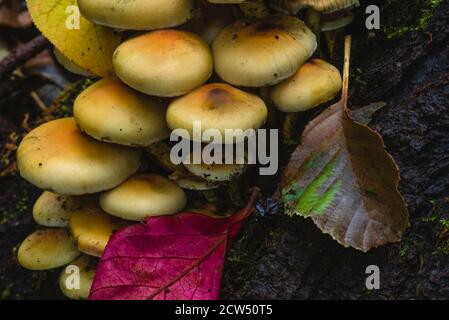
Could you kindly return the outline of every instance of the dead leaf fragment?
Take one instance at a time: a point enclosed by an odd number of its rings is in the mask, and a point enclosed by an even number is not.
[[[397,188],[400,178],[398,169],[392,157],[387,153],[382,139],[379,134],[362,123],[356,122],[350,115],[347,107],[348,97],[349,65],[351,38],[346,39],[344,80],[342,100],[323,112],[308,125],[303,134],[301,144],[292,155],[284,174],[280,190],[286,214],[311,217],[316,225],[325,233],[329,234],[342,245],[364,251],[392,242],[398,242],[409,225],[408,212],[403,199]],[[363,110],[361,119],[365,122],[367,113]],[[376,106],[367,109],[374,112]]]

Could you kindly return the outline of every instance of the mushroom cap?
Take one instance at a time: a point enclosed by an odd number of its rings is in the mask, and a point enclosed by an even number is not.
[[[195,90],[184,96],[172,101],[167,111],[167,120],[168,124],[171,129],[186,129],[190,134],[191,139],[197,139],[193,134],[194,121],[200,121],[202,132],[209,129],[218,129],[224,137],[226,129],[240,129],[244,131],[248,129],[257,129],[263,126],[267,118],[267,108],[263,100],[256,95],[250,94],[226,84],[221,83],[207,84]],[[244,136],[236,136],[236,141],[242,141]],[[209,142],[208,138],[202,135],[203,142]]]
[[[124,221],[111,216],[102,210],[98,203],[92,203],[92,204],[72,213],[69,224],[70,232],[73,238],[77,244],[80,251],[88,255],[100,257],[102,254],[108,242],[110,237],[114,232],[127,225],[128,224]]]
[[[113,28],[127,30],[151,30],[172,27],[182,24],[192,17],[193,6],[193,0],[137,0],[129,1],[107,0],[78,0],[78,5],[83,16],[96,24],[102,25]]]
[[[316,37],[308,27],[302,21],[295,17],[289,16],[275,15],[253,22],[239,20],[224,29],[214,41],[212,48],[216,73],[225,81],[237,86],[258,87],[273,85],[293,75],[301,65],[309,59],[315,51],[317,47]]]
[[[60,267],[69,263],[81,254],[70,238],[65,228],[45,228],[34,232],[23,241],[18,250],[18,260],[21,266],[30,270],[46,270]]]
[[[321,20],[321,31],[325,32],[339,29],[345,27],[350,24],[351,24],[354,18],[354,13],[350,10],[342,10],[336,13],[326,14],[322,15]]]
[[[100,204],[103,209],[110,214],[127,220],[140,221],[148,217],[153,216],[169,215],[177,213],[185,207],[187,201],[184,191],[173,182],[166,178],[158,175],[150,174],[134,175],[121,185],[114,189],[104,193],[100,197]]]
[[[117,80],[111,79],[102,79],[84,90],[76,99],[74,105],[74,117],[80,129],[89,135],[98,140],[131,146],[147,146],[153,143],[164,139],[168,137],[170,133],[165,121],[166,109],[158,99],[141,94],[129,88]]]
[[[41,226],[54,227],[66,227],[69,225],[69,221],[71,214],[74,210],[82,208],[90,198],[86,196],[69,196],[61,195],[48,191],[44,191],[34,204],[32,212],[35,222]]]
[[[74,300],[87,299],[90,293],[91,287],[95,276],[97,263],[98,263],[97,259],[86,255],[81,255],[62,270],[59,280],[59,286],[63,294],[67,297]],[[78,267],[79,273],[79,288],[72,288],[68,285],[72,283],[71,282],[70,276],[73,275],[72,266]]]
[[[196,176],[201,178],[207,181],[214,182],[221,182],[230,181],[236,178],[245,172],[247,168],[247,164],[210,164],[210,165],[202,163],[203,164],[184,164],[185,168],[190,172]]]
[[[199,191],[203,191],[215,189],[220,187],[220,185],[214,182],[211,182],[194,175],[191,173],[184,170],[179,170],[172,173],[169,177],[170,180],[175,182],[177,185],[183,189],[190,190]]]
[[[212,75],[213,67],[212,54],[206,42],[193,33],[186,31],[168,29],[150,32],[130,39],[121,44],[116,50],[113,56],[113,63],[116,74],[122,81],[131,87],[143,93],[156,96],[167,97],[180,96],[202,85]]]
[[[140,152],[134,149],[100,142],[82,134],[73,118],[66,118],[51,121],[40,126],[30,132],[19,145],[17,153],[17,163],[21,176],[41,189],[53,191],[60,194],[71,195],[80,195],[99,192],[113,188],[125,180],[137,170],[140,164]]]
[[[340,92],[342,85],[342,78],[339,70],[332,65],[323,60],[317,59],[313,59],[302,66],[294,76],[273,87],[271,94],[272,99],[277,108],[284,112],[299,112],[308,110],[331,100]]]
[[[306,7],[310,7],[319,12],[325,13],[329,13],[337,11],[344,9],[348,9],[359,5],[359,0],[272,0],[272,6],[276,9],[282,12],[286,12],[290,13],[295,14],[300,10]]]

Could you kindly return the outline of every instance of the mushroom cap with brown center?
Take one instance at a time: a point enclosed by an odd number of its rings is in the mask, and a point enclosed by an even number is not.
[[[158,175],[150,174],[135,175],[121,185],[114,189],[104,193],[100,197],[100,204],[103,209],[110,214],[127,220],[140,221],[148,217],[153,216],[169,215],[177,213],[185,207],[187,201],[185,193],[178,185],[166,178]]]
[[[246,20],[240,20],[225,28],[215,40],[212,47],[214,58],[215,71],[223,80],[236,86],[253,87],[261,87],[275,84],[293,75],[301,65],[309,59],[315,51],[317,47],[316,37],[304,23],[296,17],[277,15],[251,22]]]
[[[112,216],[103,211],[97,201],[89,205],[73,212],[70,218],[69,226],[72,237],[77,244],[79,250],[88,255],[100,257],[102,254],[112,234],[122,228],[128,225],[127,222]]]
[[[69,236],[65,228],[47,228],[35,231],[23,241],[18,250],[18,260],[21,266],[30,270],[46,270],[60,267],[69,263],[82,253],[78,250]]]
[[[321,59],[313,59],[302,66],[295,75],[281,83],[273,87],[271,94],[272,100],[277,108],[284,112],[298,112],[305,111],[318,106],[333,99],[340,92],[342,85],[342,78],[339,70],[332,65]]]
[[[188,94],[173,101],[169,106],[167,113],[167,120],[168,124],[171,129],[184,129],[188,131],[192,140],[198,140],[194,136],[194,124],[197,120],[201,125],[202,133],[209,129],[217,129],[224,139],[226,133],[226,129],[239,129],[245,131],[248,129],[258,129],[263,126],[267,118],[267,108],[263,100],[256,95],[250,94],[226,84],[219,83],[205,85],[193,91]],[[235,137],[237,141],[241,141],[244,137],[240,134]],[[202,135],[203,142],[209,142],[208,138]]]
[[[78,0],[78,5],[83,16],[94,23],[117,29],[130,30],[151,30],[172,27],[182,24],[191,18],[193,9],[193,0],[137,0],[129,1],[107,0]]]
[[[113,56],[113,62],[116,75],[126,84],[140,92],[154,96],[167,97],[180,96],[200,86],[208,80],[212,73],[213,67],[212,56],[209,45],[197,35],[191,32],[171,29],[150,32],[130,39],[121,44],[116,50]]]
[[[113,188],[125,180],[137,170],[140,164],[140,152],[134,149],[122,146],[103,143],[82,134],[73,118],[64,118],[45,123],[30,132],[19,145],[17,153],[17,164],[21,176],[33,184],[44,190],[48,190],[67,195],[80,195],[99,192]]]
[[[102,79],[84,90],[76,99],[74,105],[74,117],[80,129],[97,140],[131,146],[147,146],[153,143],[164,139],[168,137],[170,133],[165,120],[166,108],[158,99],[141,94],[126,86],[119,81],[114,79]]]

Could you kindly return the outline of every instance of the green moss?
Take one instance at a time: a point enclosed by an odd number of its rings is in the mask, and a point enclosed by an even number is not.
[[[86,78],[77,82],[63,91],[63,92],[55,101],[48,111],[47,117],[54,118],[60,118],[69,117],[73,115],[73,104],[77,96],[85,89],[94,83],[97,79],[90,78]],[[45,120],[50,120],[44,116]]]
[[[384,10],[388,9],[391,14],[388,22],[384,28],[385,33],[389,39],[396,38],[410,32],[425,31],[427,28],[431,18],[443,1],[441,0],[422,0],[406,1],[388,0],[383,8]],[[415,17],[419,17],[412,20],[406,19],[409,17]],[[410,14],[403,15],[405,10]],[[415,12],[416,10],[416,14],[412,14]]]
[[[27,190],[23,190],[14,208],[10,210],[6,210],[0,213],[0,224],[5,224],[11,222],[13,222],[18,219],[20,215],[25,214],[29,211],[29,207],[28,203],[29,201],[28,192]]]
[[[0,296],[0,300],[4,300],[9,298],[11,293],[11,289],[10,286],[7,286],[2,292]]]

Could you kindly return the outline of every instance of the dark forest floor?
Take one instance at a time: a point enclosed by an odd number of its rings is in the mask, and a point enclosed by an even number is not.
[[[301,218],[289,218],[274,210],[269,215],[264,209],[257,210],[231,249],[225,268],[222,297],[226,299],[389,299],[449,299],[449,63],[449,2],[444,0],[432,15],[427,1],[370,1],[383,5],[382,19],[384,28],[369,35],[364,26],[364,15],[360,13],[352,27],[354,46],[352,76],[352,106],[356,108],[378,101],[386,101],[388,105],[377,113],[372,126],[382,133],[389,152],[394,156],[400,168],[402,179],[400,187],[410,210],[411,227],[402,242],[374,250],[367,254],[343,248],[326,235],[322,235],[312,222]],[[58,270],[47,272],[31,272],[20,268],[15,258],[15,251],[22,240],[36,228],[31,216],[31,208],[40,192],[15,174],[0,176],[0,299],[63,299],[57,285]],[[40,115],[31,97],[22,94],[42,85],[44,79],[31,77],[25,80],[0,84],[0,142],[2,146],[14,139],[10,132],[23,133],[22,122],[27,112],[32,120]],[[365,270],[368,265],[378,265],[381,271],[381,290],[368,291],[365,286]],[[8,159],[2,159],[1,170],[5,169]],[[264,208],[265,198],[257,207]],[[267,189],[265,193],[268,198],[272,190]]]

